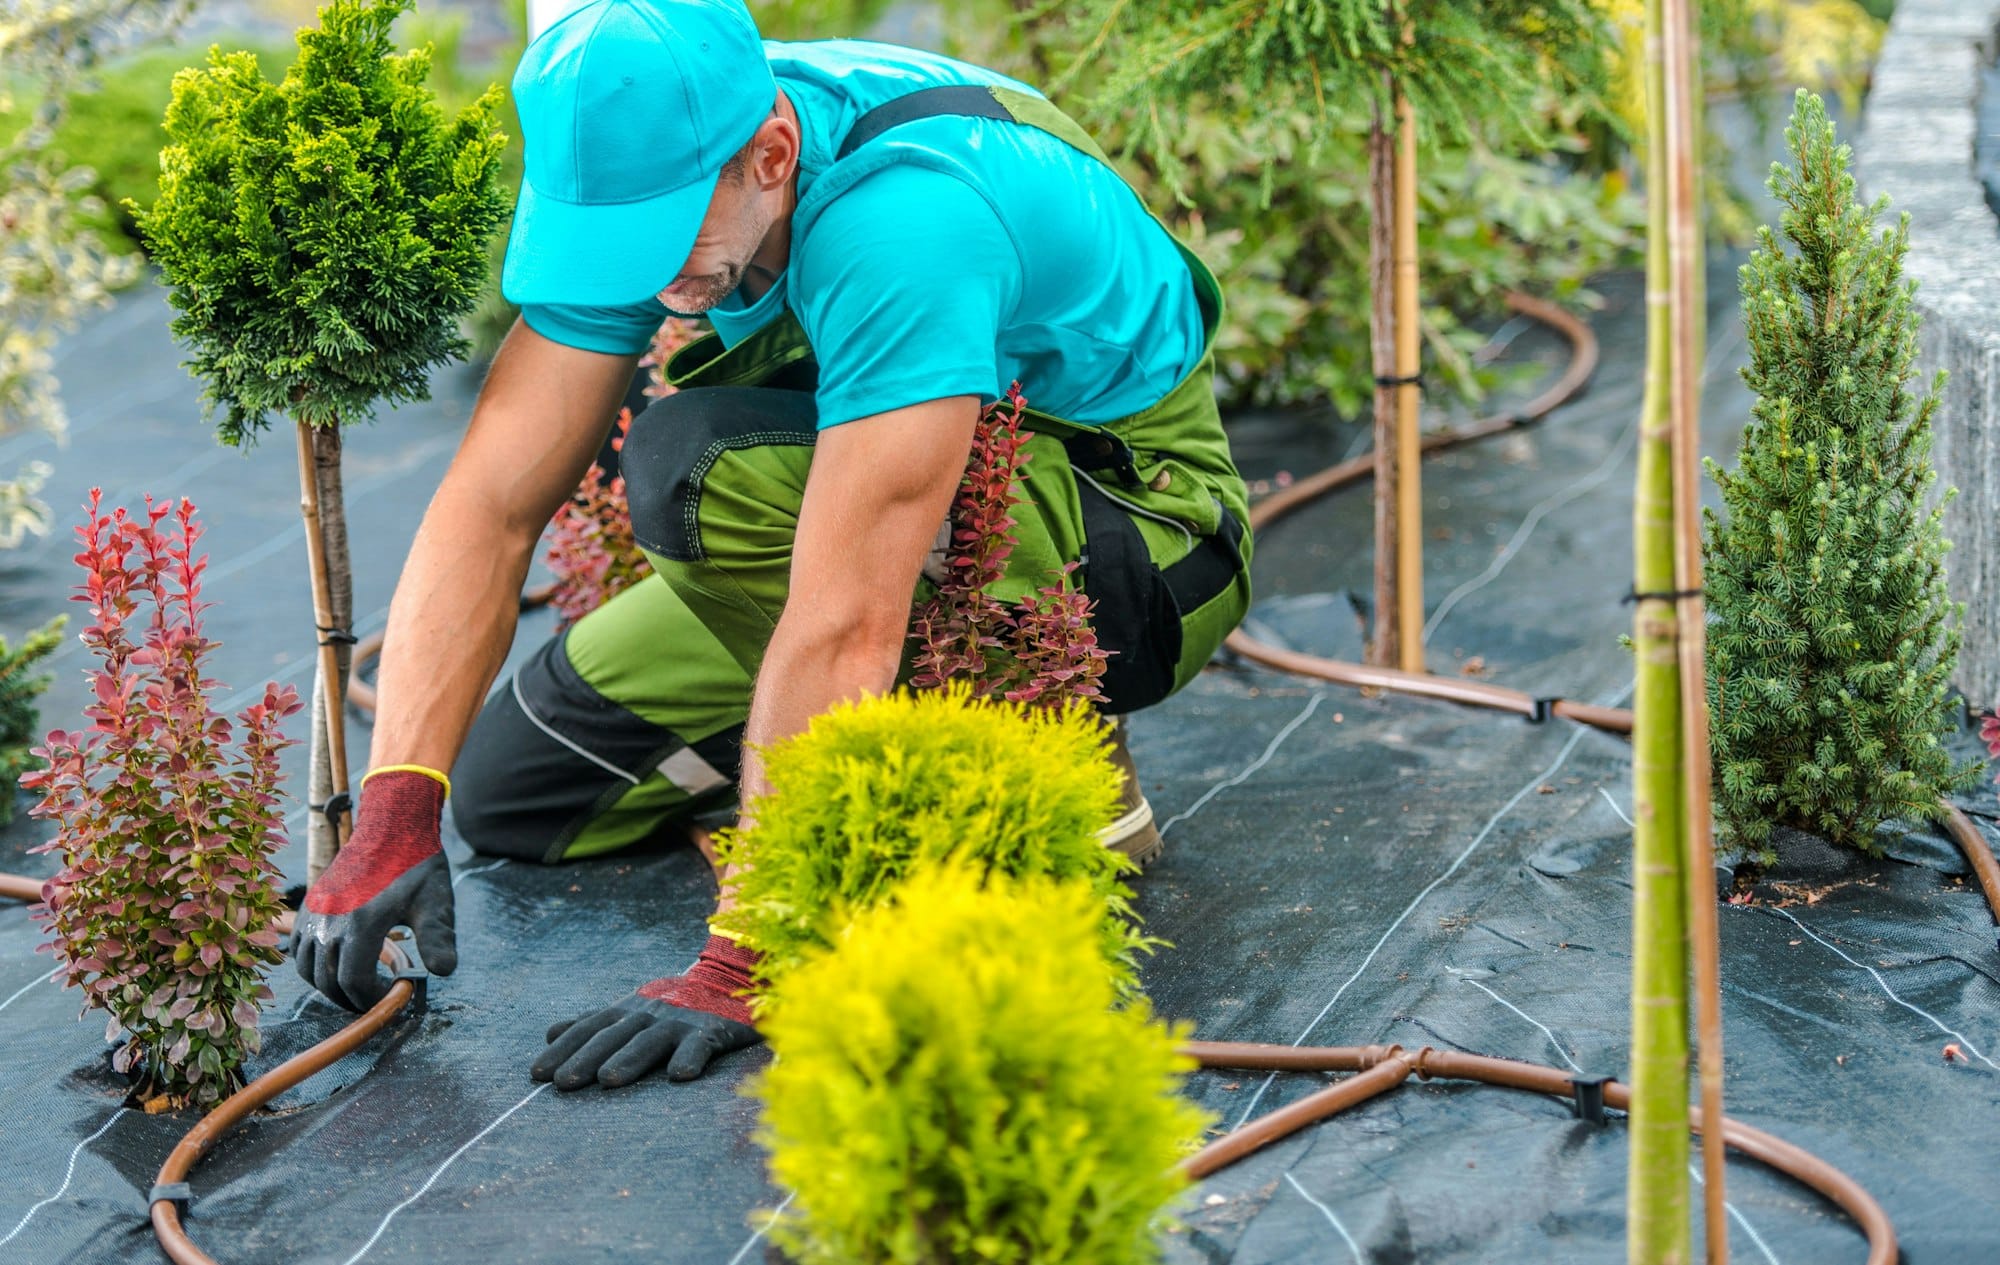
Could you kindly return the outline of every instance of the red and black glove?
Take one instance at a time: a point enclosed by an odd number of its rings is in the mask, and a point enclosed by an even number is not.
[[[370,1009],[388,992],[389,980],[378,972],[378,957],[389,930],[401,924],[412,931],[425,969],[433,975],[450,975],[457,965],[453,899],[448,863],[440,844],[440,819],[449,785],[440,774],[410,765],[378,769],[363,779],[363,796],[352,835],[329,867],[311,887],[296,918],[292,950],[299,974],[336,1004],[355,1012]]]
[[[548,1046],[532,1064],[531,1075],[536,1081],[553,1081],[559,1090],[573,1090],[594,1082],[610,1089],[629,1084],[664,1063],[669,1080],[686,1081],[700,1077],[714,1058],[760,1042],[744,992],[750,991],[759,955],[724,937],[712,934],[692,967],[681,976],[652,981],[606,1009],[553,1025],[547,1033]]]

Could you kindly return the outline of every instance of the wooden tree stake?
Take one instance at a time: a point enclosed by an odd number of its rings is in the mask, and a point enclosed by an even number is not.
[[[335,602],[336,587],[330,565],[329,535],[338,536],[338,557],[343,579],[347,576],[345,530],[329,534],[327,516],[323,512],[322,484],[330,477],[338,498],[340,451],[338,426],[315,428],[300,420],[297,425],[301,499],[319,649],[312,712],[310,799],[315,806],[349,789],[344,713],[346,647],[326,630],[347,630],[351,602]],[[342,811],[337,825],[315,807],[308,818],[308,882],[316,881],[351,832],[352,811]]]
[[[1395,666],[1401,661],[1401,607],[1397,583],[1401,570],[1400,551],[1407,543],[1398,532],[1399,487],[1403,474],[1397,412],[1402,394],[1388,383],[1397,373],[1397,310],[1395,284],[1396,158],[1394,134],[1378,108],[1369,136],[1370,220],[1371,359],[1376,381],[1373,397],[1374,464],[1374,635],[1368,646],[1367,661],[1376,666]],[[1384,71],[1385,92],[1393,92],[1393,83]]]

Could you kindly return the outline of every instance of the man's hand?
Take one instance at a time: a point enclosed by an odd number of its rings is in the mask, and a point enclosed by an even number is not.
[[[448,864],[440,845],[440,819],[447,788],[441,777],[407,768],[390,768],[369,775],[353,835],[309,891],[297,917],[292,948],[299,974],[336,1004],[356,1013],[371,1008],[387,993],[388,985],[377,969],[379,953],[389,929],[401,924],[412,930],[426,970],[435,975],[450,975],[457,965],[453,900]]]
[[[751,988],[757,955],[724,937],[712,935],[693,966],[682,976],[655,980],[605,1009],[554,1025],[547,1031],[548,1046],[532,1065],[531,1076],[538,1081],[553,1081],[559,1090],[573,1090],[594,1082],[610,1089],[632,1083],[665,1062],[668,1079],[683,1082],[701,1076],[713,1058],[760,1042],[744,993]]]

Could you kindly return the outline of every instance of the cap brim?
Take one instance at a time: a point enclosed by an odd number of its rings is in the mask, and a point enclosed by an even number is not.
[[[514,305],[621,306],[651,299],[673,282],[686,262],[719,180],[720,171],[652,199],[618,204],[577,204],[543,196],[524,178],[516,205],[502,274],[502,293]]]

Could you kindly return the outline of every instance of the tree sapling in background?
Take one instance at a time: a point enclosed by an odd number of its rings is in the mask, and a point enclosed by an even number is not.
[[[1960,644],[1960,608],[1946,594],[1941,510],[1924,505],[1936,477],[1929,460],[1941,376],[1926,390],[1912,389],[1918,323],[1903,268],[1908,218],[1877,236],[1873,227],[1887,200],[1858,205],[1848,159],[1819,98],[1801,90],[1787,133],[1794,164],[1774,164],[1769,183],[1792,254],[1766,226],[1741,278],[1751,363],[1743,377],[1758,397],[1734,471],[1707,464],[1721,489],[1724,511],[1705,515],[1705,585],[1713,624],[1708,645],[1708,690],[1720,825],[1724,842],[1766,864],[1776,859],[1767,839],[1776,825],[1794,826],[1879,855],[1878,827],[1890,819],[1936,818],[1945,793],[1971,784],[1979,766],[1954,762],[1944,743],[1956,724],[1947,692]]]
[[[206,663],[218,644],[203,636],[201,587],[206,558],[194,552],[201,530],[190,502],[149,504],[144,515],[101,511],[99,492],[92,490],[87,523],[78,529],[85,579],[75,600],[87,602],[92,620],[81,640],[97,657],[85,732],[51,731],[38,752],[49,766],[22,779],[42,796],[32,814],[60,823],[54,838],[33,851],[58,853],[64,868],[45,885],[37,913],[69,985],[85,990],[88,1006],[109,1012],[108,1040],[126,1036],[113,1065],[136,1076],[140,1099],[164,1095],[171,1106],[211,1107],[241,1084],[240,1066],[259,1046],[258,1001],[270,998],[263,969],[282,960],[275,923],[284,909],[272,854],[285,841],[277,792],[282,721],[300,708],[292,688],[271,684],[232,723],[212,711]]]
[[[762,1103],[761,1133],[775,1182],[796,1192],[789,1212],[774,1217],[773,1238],[800,1263],[1057,1262],[1134,1265],[1157,1260],[1160,1215],[1187,1183],[1177,1164],[1196,1148],[1208,1119],[1178,1093],[1193,1061],[1176,1051],[1187,1032],[1151,1021],[1145,1003],[1116,1007],[1113,971],[1101,954],[1102,903],[1087,883],[982,876],[976,867],[932,864],[903,881],[892,899],[858,916],[831,948],[816,948],[774,987],[763,1028],[778,1059],[749,1089]]]
[[[321,661],[314,696],[312,800],[320,804],[346,789],[343,711],[353,603],[340,481],[341,426],[370,417],[378,404],[427,399],[429,371],[466,354],[458,318],[477,302],[487,275],[487,244],[505,209],[495,178],[504,141],[496,127],[497,87],[448,120],[427,85],[430,50],[394,53],[390,26],[411,0],[335,0],[320,10],[320,26],[298,32],[299,57],[278,84],[265,79],[253,54],[211,49],[208,68],[177,75],[166,117],[158,201],[132,209],[177,310],[171,329],[193,352],[190,363],[227,444],[248,443],[276,412],[296,422]],[[338,841],[325,815],[310,817],[308,878],[329,864]]]

